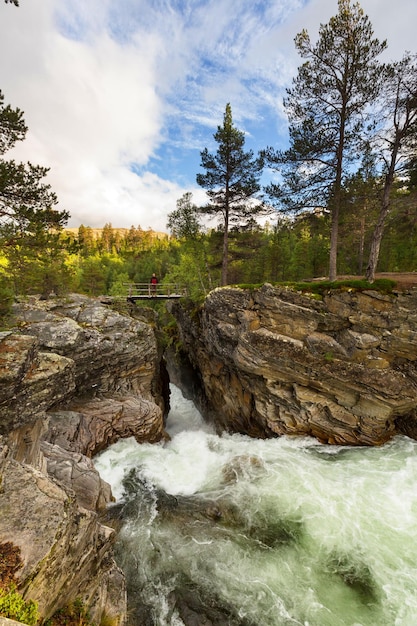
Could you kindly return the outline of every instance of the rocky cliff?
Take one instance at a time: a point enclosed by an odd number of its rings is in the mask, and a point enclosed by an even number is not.
[[[0,546],[11,543],[19,548],[23,564],[18,576],[19,587],[26,599],[37,600],[42,618],[47,619],[58,609],[79,597],[85,602],[96,623],[106,616],[122,624],[126,617],[126,590],[124,576],[113,559],[114,530],[100,522],[100,513],[112,499],[110,487],[100,479],[91,460],[92,456],[121,437],[133,436],[139,441],[157,441],[164,437],[164,378],[154,332],[150,324],[116,312],[94,300],[79,295],[67,299],[42,302],[35,298],[14,307],[15,325],[11,331],[0,333]]]
[[[400,432],[417,438],[416,410],[417,406],[417,290],[384,295],[376,291],[330,290],[321,298],[267,285],[257,289],[220,288],[210,293],[198,312],[178,303],[171,309],[178,321],[183,346],[203,387],[202,409],[221,429],[263,437],[282,435],[310,435],[330,444],[379,445]]]

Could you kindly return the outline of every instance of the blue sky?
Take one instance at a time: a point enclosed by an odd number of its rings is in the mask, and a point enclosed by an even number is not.
[[[167,218],[184,192],[192,191],[195,203],[204,203],[204,192],[195,183],[202,148],[217,149],[212,136],[222,121],[226,103],[231,102],[234,124],[246,133],[246,147],[257,151],[267,146],[286,147],[287,124],[281,101],[301,61],[294,48],[293,37],[305,27],[315,41],[319,26],[337,12],[337,0],[21,0],[19,9],[0,0],[0,83],[6,102],[23,109],[29,130],[27,138],[7,156],[49,167],[48,180],[59,197],[59,208],[71,212],[70,226],[87,225],[98,228],[109,222],[115,227],[139,226],[165,231]],[[388,40],[387,59],[399,59],[405,50],[416,52],[417,1],[413,0],[362,0],[361,5],[373,24],[376,37]]]

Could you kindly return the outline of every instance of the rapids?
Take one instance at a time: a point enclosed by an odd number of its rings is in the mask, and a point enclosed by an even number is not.
[[[310,438],[289,438],[258,440],[239,435],[216,435],[176,387],[171,385],[171,409],[166,426],[172,441],[162,444],[138,444],[132,439],[120,441],[94,459],[97,470],[111,486],[117,501],[113,511],[122,518],[116,555],[127,576],[130,612],[129,624],[137,626],[227,625],[264,626],[416,626],[417,617],[417,442],[402,436],[379,448],[355,448],[323,445]]]

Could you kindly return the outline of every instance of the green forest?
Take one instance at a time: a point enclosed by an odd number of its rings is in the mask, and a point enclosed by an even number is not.
[[[97,230],[86,224],[75,230],[66,228],[71,213],[57,209],[58,197],[44,180],[48,169],[29,163],[17,163],[7,155],[16,143],[24,140],[27,130],[22,110],[6,103],[4,94],[0,91],[0,315],[5,316],[15,298],[35,293],[45,297],[73,292],[91,295],[126,296],[128,283],[148,283],[153,272],[161,283],[184,285],[192,298],[200,298],[216,286],[300,281],[323,277],[332,280],[345,275],[364,276],[372,283],[376,272],[416,272],[417,268],[417,57],[407,52],[399,62],[383,63],[378,58],[388,45],[374,38],[371,24],[359,5],[348,0],[338,0],[338,13],[320,28],[317,41],[313,43],[305,29],[294,40],[302,62],[283,103],[288,118],[289,146],[285,151],[268,146],[257,155],[245,148],[245,134],[234,125],[231,104],[227,102],[223,120],[214,136],[218,151],[201,150],[201,162],[196,164],[196,182],[208,193],[205,206],[195,206],[191,191],[180,197],[167,218],[167,234],[144,230],[138,224],[124,230],[109,222]],[[269,175],[270,183],[262,183]]]

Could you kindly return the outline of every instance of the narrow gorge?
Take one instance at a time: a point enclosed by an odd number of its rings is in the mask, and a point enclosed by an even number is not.
[[[107,617],[120,624],[129,623],[125,574],[113,556],[117,533],[104,514],[114,498],[109,484],[101,478],[91,459],[121,439],[134,438],[136,442],[162,444],[169,439],[164,426],[169,405],[169,379],[166,362],[172,379],[192,396],[206,420],[219,432],[237,433],[259,439],[307,436],[323,444],[354,446],[381,446],[397,435],[417,439],[416,417],[417,401],[417,290],[411,289],[385,293],[347,289],[329,290],[320,297],[266,284],[257,289],[220,288],[211,292],[200,307],[182,300],[169,307],[177,322],[180,340],[177,355],[163,354],[155,335],[156,320],[135,307],[120,313],[96,299],[79,296],[43,301],[33,298],[14,305],[14,328],[0,333],[0,545],[11,543],[19,548],[23,564],[17,575],[23,598],[37,601],[43,620],[68,603],[80,597],[97,625]]]

